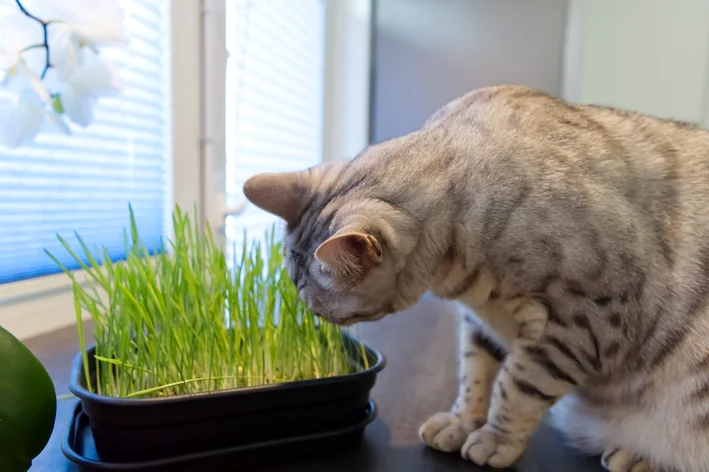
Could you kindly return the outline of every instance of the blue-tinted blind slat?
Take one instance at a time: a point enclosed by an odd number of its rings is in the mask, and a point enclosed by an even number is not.
[[[79,268],[57,239],[58,233],[80,254],[80,247],[74,236],[76,230],[91,249],[107,247],[113,260],[125,257],[123,231],[129,228],[129,203],[133,208],[142,238],[150,249],[158,249],[165,230],[166,215],[173,209],[168,208],[170,124],[170,2],[159,0],[121,0],[125,16],[125,31],[130,43],[124,48],[102,49],[102,53],[116,68],[125,87],[120,95],[102,98],[94,111],[94,122],[86,129],[71,125],[72,135],[41,134],[34,144],[13,150],[0,147],[0,284],[59,273],[61,269],[45,254],[45,249],[56,255],[67,268]]]

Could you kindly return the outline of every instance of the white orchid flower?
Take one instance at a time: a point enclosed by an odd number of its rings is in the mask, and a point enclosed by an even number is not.
[[[124,18],[121,6],[118,0],[62,0],[64,1],[42,2],[37,9],[41,16],[52,22],[48,30],[49,41],[52,53],[51,62],[60,80],[67,80],[82,63],[82,50],[87,47],[95,50],[100,46],[124,45],[127,40],[124,30]]]
[[[72,121],[84,127],[89,125],[93,120],[93,110],[99,97],[113,95],[121,91],[123,86],[112,66],[103,60],[92,50],[88,48],[81,48],[80,66],[64,81],[56,80],[56,85],[52,87],[61,96],[61,105],[64,112]],[[47,79],[50,83],[55,82],[50,74]]]
[[[52,110],[47,108],[45,104],[32,89],[25,89],[19,95],[7,94],[0,95],[0,143],[10,148],[14,148],[31,143],[40,131],[58,131],[70,135],[70,130],[64,121]]]
[[[11,148],[16,148],[23,145],[31,143],[40,130],[41,124],[41,113],[42,108],[38,108],[31,103],[21,103],[18,97],[10,96],[0,96],[0,143],[5,146]]]
[[[6,71],[0,85],[7,93],[19,95],[24,94],[26,90],[32,90],[39,100],[47,105],[51,105],[52,101],[50,93],[42,79],[31,69],[22,57],[16,64]]]
[[[44,66],[45,60],[44,49],[37,48],[35,52],[33,47],[42,43],[43,39],[43,31],[41,25],[28,17],[19,11],[13,11],[0,17],[0,69],[7,70],[17,65],[21,57],[34,69]],[[37,54],[29,53],[31,51]]]
[[[37,2],[35,8],[38,16],[43,18],[47,21],[65,23],[84,44],[92,46],[117,46],[125,43],[127,39],[124,29],[124,16],[120,0],[46,0]]]
[[[3,49],[0,44],[0,70],[5,70],[9,69],[15,65],[19,60],[19,53],[16,51],[5,49]]]
[[[120,92],[122,87],[114,68],[98,56],[98,47],[124,44],[127,40],[124,32],[122,7],[119,0],[7,0],[0,0],[0,143],[13,148],[32,142],[39,132],[56,130],[70,135],[70,130],[62,117],[62,113],[74,123],[86,127],[93,121],[94,108],[99,97]]]

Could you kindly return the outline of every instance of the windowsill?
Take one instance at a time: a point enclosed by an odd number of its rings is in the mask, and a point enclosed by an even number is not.
[[[12,283],[0,286],[0,325],[20,339],[24,340],[76,324],[77,319],[74,307],[74,300],[71,281],[68,275],[63,273]],[[74,275],[79,283],[84,283],[88,276],[82,271],[75,271]],[[83,319],[91,318],[88,313],[83,313]]]

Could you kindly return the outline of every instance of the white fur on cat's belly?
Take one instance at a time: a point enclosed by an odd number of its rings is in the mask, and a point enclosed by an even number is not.
[[[579,449],[588,454],[597,455],[602,453],[610,444],[610,438],[607,430],[607,426],[595,417],[582,413],[583,401],[573,394],[561,398],[551,409],[549,417],[551,425],[563,433],[568,439],[572,446]]]
[[[659,469],[666,468],[678,472],[694,472],[709,471],[709,437],[696,430],[692,430],[686,407],[682,403],[678,392],[667,392],[653,408],[632,412],[627,410],[614,412],[612,407],[606,407],[602,417],[593,413],[593,408],[576,395],[568,395],[551,408],[550,423],[564,434],[572,445],[590,454],[599,455],[608,447],[619,447],[645,459]]]

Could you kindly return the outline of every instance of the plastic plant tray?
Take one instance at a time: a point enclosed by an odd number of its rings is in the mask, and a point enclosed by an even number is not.
[[[362,439],[364,428],[375,419],[377,413],[374,401],[370,399],[363,419],[356,423],[347,427],[313,434],[226,448],[208,450],[197,453],[174,455],[167,458],[148,461],[130,462],[111,462],[102,460],[98,456],[88,418],[82,410],[81,403],[77,402],[75,409],[62,443],[63,454],[83,471],[168,471],[173,472],[207,470],[211,471],[226,470],[247,470],[306,458],[309,456],[322,457],[323,453],[333,454],[358,444]]]
[[[256,448],[260,454],[270,455],[277,450],[288,449],[294,440],[309,443],[309,437],[324,433],[327,437],[357,434],[370,421],[374,411],[370,398],[370,391],[386,362],[383,354],[364,344],[370,367],[354,374],[205,393],[149,398],[117,398],[98,395],[86,389],[81,352],[75,356],[69,387],[70,391],[79,398],[82,411],[77,428],[85,423],[90,428],[93,445],[100,461],[107,463],[146,463],[203,453],[208,455],[221,450],[232,457],[247,456]],[[353,337],[347,336],[347,343],[352,361],[363,365],[359,349]],[[93,376],[93,345],[88,351],[89,371]]]

